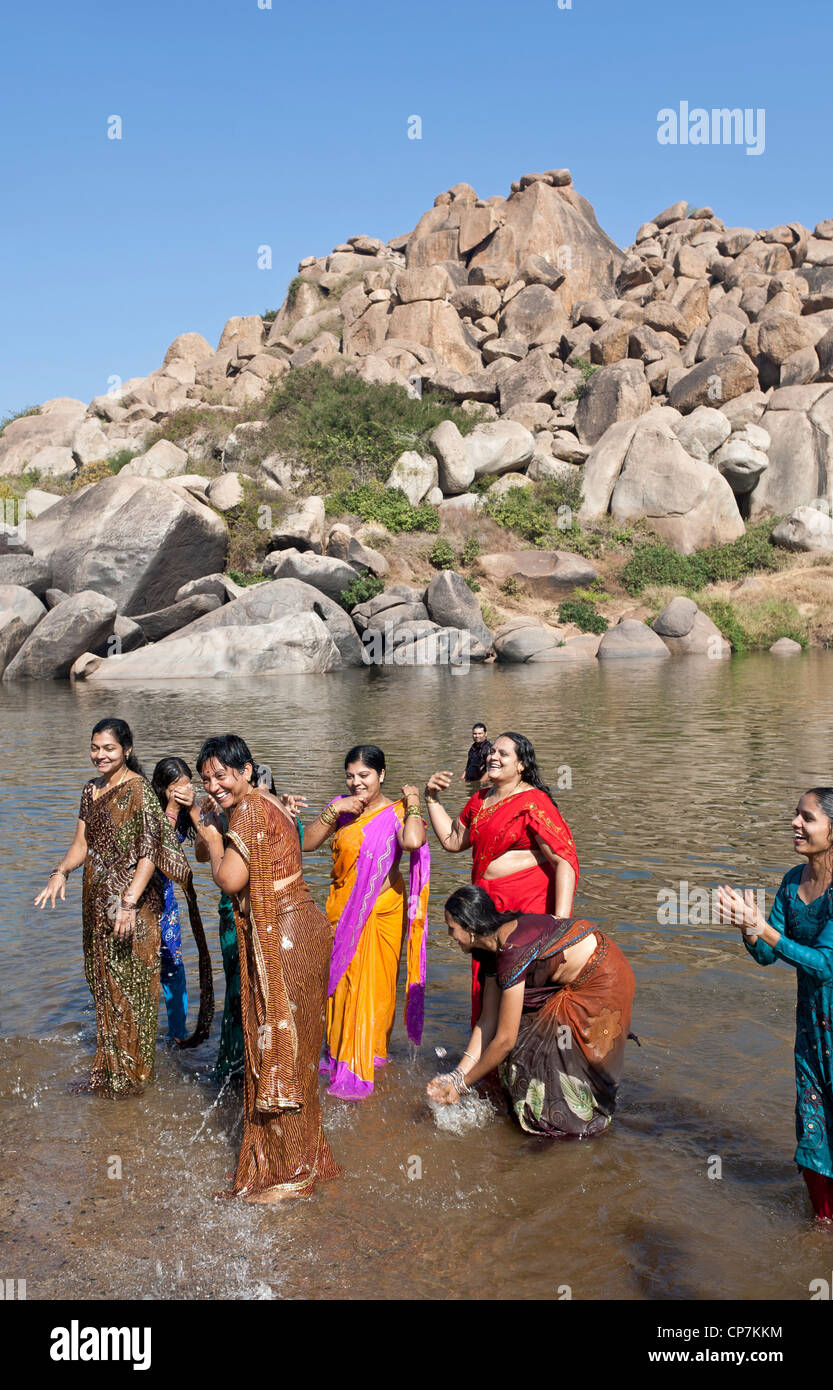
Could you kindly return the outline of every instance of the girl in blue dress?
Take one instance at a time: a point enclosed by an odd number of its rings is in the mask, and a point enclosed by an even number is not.
[[[740,925],[746,948],[760,965],[770,965],[779,959],[795,969],[797,978],[796,1035],[795,1047],[797,1164],[802,1173],[818,1220],[833,1221],[833,998],[833,787],[815,787],[801,796],[792,825],[795,851],[805,860],[784,875],[767,920],[756,907],[750,889],[743,896],[725,884],[718,891],[724,919]]]
[[[160,872],[164,895],[164,910],[161,919],[161,956],[160,981],[165,1001],[168,1021],[168,1040],[172,1043],[192,1043],[187,1031],[188,996],[185,969],[182,957],[180,913],[172,882]],[[191,772],[185,760],[175,757],[166,757],[157,762],[152,776],[152,787],[181,845],[195,836],[200,814],[191,780]],[[199,916],[195,898],[189,905],[189,914]],[[204,937],[200,952],[201,974],[203,966]]]

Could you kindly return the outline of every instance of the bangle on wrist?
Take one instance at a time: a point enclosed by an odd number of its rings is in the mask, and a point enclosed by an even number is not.
[[[421,817],[422,814],[419,805],[407,805],[404,812],[404,817],[406,820],[408,816],[416,815]]]
[[[60,867],[57,867],[52,870],[50,874],[50,878],[56,875],[60,875],[66,880],[68,877],[68,873]]]
[[[332,826],[336,824],[338,820],[338,814],[334,809],[332,805],[328,805],[319,815],[319,819],[325,826]]]

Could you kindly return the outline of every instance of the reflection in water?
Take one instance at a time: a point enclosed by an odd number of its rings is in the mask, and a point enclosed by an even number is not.
[[[723,881],[766,889],[768,903],[792,856],[789,821],[798,793],[829,781],[831,654],[816,653],[791,662],[761,658],[548,669],[384,670],[268,680],[195,682],[105,692],[53,683],[23,683],[0,689],[4,790],[0,816],[5,862],[0,1052],[7,1190],[2,1207],[10,1276],[27,1279],[29,1297],[374,1297],[560,1297],[568,1285],[574,1298],[803,1298],[829,1258],[793,1166],[792,1036],[796,979],[785,967],[762,972],[748,962],[736,933],[718,925],[659,925],[657,892]],[[473,720],[485,718],[492,736],[509,726],[532,738],[545,777],[568,766],[570,785],[556,795],[577,841],[582,871],[575,911],[608,929],[630,957],[638,981],[633,1026],[644,1045],[631,1045],[612,1130],[590,1143],[550,1144],[525,1136],[486,1099],[448,1130],[423,1099],[425,1083],[438,1067],[455,1062],[467,1036],[467,964],[446,938],[440,905],[469,872],[469,856],[445,856],[434,839],[425,1042],[412,1059],[400,1018],[375,1099],[362,1107],[324,1098],[325,1126],[346,1176],[307,1202],[265,1209],[211,1201],[237,1154],[240,1092],[211,1078],[218,1036],[188,1055],[159,1048],[156,1083],[143,1097],[123,1103],[65,1094],[67,1080],[84,1074],[94,1047],[94,1018],[83,973],[78,875],[70,880],[67,904],[41,916],[30,904],[73,834],[93,722],[111,712],[131,722],[146,770],[164,753],[193,759],[202,737],[232,728],[272,767],[279,789],[304,792],[313,812],[342,787],[343,752],[361,738],[385,748],[393,788],[445,766],[462,772]],[[199,893],[222,995],[215,889],[198,868]],[[325,850],[305,861],[313,895],[324,904],[330,859]],[[191,940],[184,943],[189,980],[197,981]],[[466,796],[460,782],[445,803],[457,810]],[[713,1155],[721,1158],[721,1180],[707,1177]],[[107,1176],[114,1155],[123,1177]]]

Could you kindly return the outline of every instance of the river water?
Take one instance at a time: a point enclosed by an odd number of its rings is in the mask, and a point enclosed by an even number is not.
[[[26,1279],[28,1298],[342,1298],[807,1299],[810,1280],[830,1277],[832,1237],[812,1229],[804,1187],[794,1166],[792,1044],[796,976],[786,967],[758,968],[728,926],[658,924],[658,892],[730,881],[773,892],[793,857],[789,823],[797,797],[808,785],[831,782],[833,652],[800,657],[549,667],[387,670],[102,691],[46,682],[1,686],[3,888],[0,1047],[4,1183],[0,1200],[4,1278]],[[487,1106],[441,1130],[423,1099],[441,1047],[455,1062],[467,1038],[469,964],[446,939],[441,902],[469,874],[469,855],[446,855],[434,841],[424,1045],[411,1057],[399,1010],[389,1064],[371,1101],[357,1106],[324,1097],[325,1128],[346,1175],[307,1202],[264,1208],[211,1200],[237,1156],[239,1101],[213,1081],[223,981],[216,925],[216,890],[198,868],[199,895],[213,954],[218,1007],[210,1041],[189,1054],[169,1053],[160,1042],[155,1083],[143,1097],[124,1102],[67,1094],[67,1082],[84,1075],[94,1050],[94,1016],[83,973],[78,874],[70,882],[67,904],[41,915],[31,901],[72,836],[93,723],[107,712],[127,718],[146,768],[165,753],[193,759],[203,736],[233,728],[273,770],[279,789],[303,791],[314,809],[341,789],[342,755],[354,741],[376,741],[387,751],[389,785],[423,781],[437,767],[463,768],[473,719],[485,719],[492,734],[514,727],[531,738],[577,841],[582,871],[575,912],[600,923],[627,953],[637,977],[633,1030],[614,1126],[594,1142],[549,1144],[526,1136],[502,1113]],[[314,897],[324,906],[330,861],[326,849],[304,861]],[[197,982],[191,938],[184,947],[190,983]]]

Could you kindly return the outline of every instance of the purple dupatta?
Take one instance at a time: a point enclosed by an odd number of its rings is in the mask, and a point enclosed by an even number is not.
[[[362,933],[380,893],[381,886],[402,855],[396,835],[401,824],[392,804],[377,814],[364,830],[357,862],[353,889],[336,926],[330,968],[328,994],[332,996],[353,959]],[[406,1013],[406,1026],[409,1039],[417,1045],[421,1042],[424,1018],[424,1002],[426,971],[426,922],[420,945],[418,962],[412,967],[409,955]],[[410,852],[409,890],[407,903],[408,943],[410,947],[414,924],[419,914],[421,896],[430,875],[430,852],[427,844]],[[337,805],[338,797],[329,805]]]

